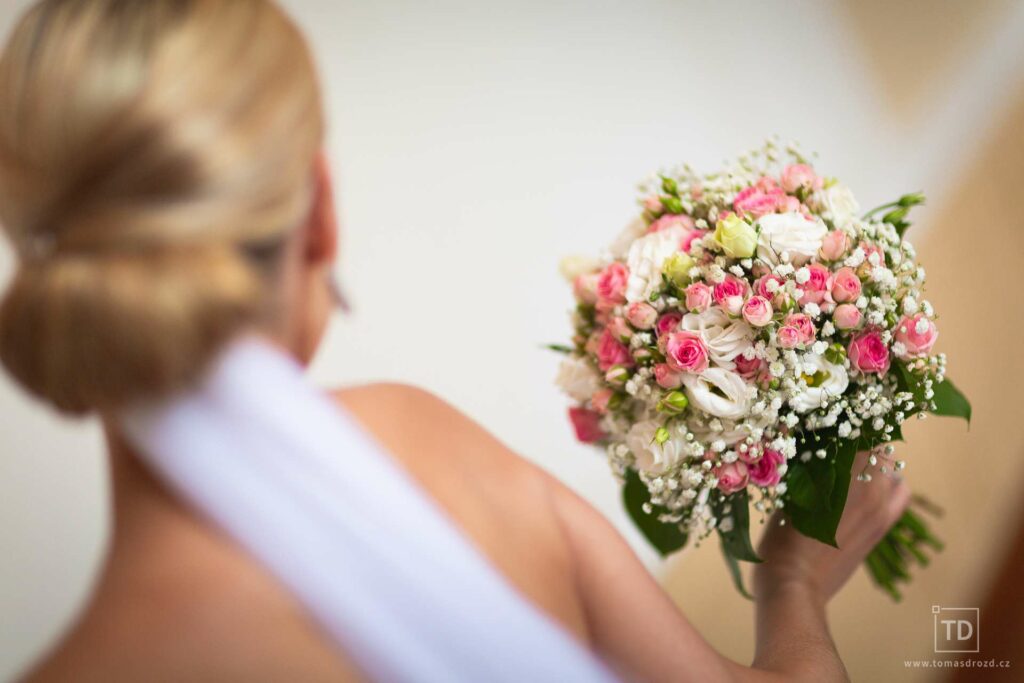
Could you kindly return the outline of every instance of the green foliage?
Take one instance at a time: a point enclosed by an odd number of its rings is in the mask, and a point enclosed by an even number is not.
[[[932,411],[935,415],[959,417],[964,419],[970,424],[972,413],[970,404],[966,397],[961,393],[949,379],[945,378],[943,382],[933,384],[933,399],[934,407]]]
[[[791,459],[787,478],[786,510],[794,527],[803,534],[827,544],[836,547],[835,533],[842,515],[850,485],[853,460],[860,447],[861,440],[834,439],[824,443],[798,445],[797,453],[825,448],[826,458],[812,457],[806,462],[799,458]]]
[[[651,513],[644,512],[644,505],[650,503],[650,494],[647,487],[634,470],[630,469],[626,473],[623,495],[624,504],[628,513],[640,531],[656,550],[664,557],[681,548],[686,544],[688,536],[679,524],[661,522],[658,517],[667,510],[651,503]]]

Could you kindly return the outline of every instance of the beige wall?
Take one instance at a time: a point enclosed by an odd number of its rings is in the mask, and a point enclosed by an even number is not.
[[[713,544],[663,566],[633,533],[620,508],[616,489],[601,457],[574,443],[564,419],[564,401],[552,385],[557,359],[537,347],[566,336],[570,297],[555,268],[562,254],[594,252],[612,237],[633,212],[633,182],[660,165],[689,160],[705,170],[775,132],[819,152],[822,171],[844,177],[866,205],[881,203],[906,190],[926,189],[932,199],[914,230],[942,319],[941,347],[950,353],[952,374],[975,401],[976,421],[969,434],[957,423],[927,422],[908,430],[910,478],[950,510],[941,527],[950,549],[896,608],[858,579],[831,609],[840,646],[858,679],[909,680],[900,661],[926,651],[932,603],[973,601],[1000,545],[994,541],[1023,475],[1013,455],[1024,455],[1013,418],[1019,400],[1001,387],[1022,379],[1020,359],[1000,349],[1013,321],[995,317],[995,305],[1015,306],[1013,256],[1022,254],[1016,199],[1021,182],[1021,110],[1010,108],[1024,85],[1024,3],[1000,1],[821,2],[810,0],[718,3],[672,0],[620,3],[524,1],[285,0],[309,34],[325,75],[332,128],[328,151],[338,170],[345,236],[340,271],[357,306],[354,316],[336,322],[312,373],[327,384],[393,377],[427,386],[462,408],[510,444],[579,490],[623,530],[709,639],[744,659],[750,642],[750,607],[732,592]],[[101,444],[95,425],[65,422],[33,403],[4,378],[0,380],[0,681],[9,677],[58,634],[88,590],[109,526]],[[0,33],[4,33],[27,0],[0,0]],[[0,247],[0,282],[12,272],[10,253]],[[982,261],[989,253],[1002,260],[1002,271]],[[410,329],[418,335],[415,354],[407,346]],[[994,247],[979,235],[1005,235]]]

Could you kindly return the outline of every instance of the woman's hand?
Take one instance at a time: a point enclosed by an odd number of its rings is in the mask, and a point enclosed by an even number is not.
[[[838,549],[804,536],[790,526],[780,524],[781,518],[778,513],[772,518],[760,544],[760,555],[765,561],[754,570],[754,589],[759,598],[794,584],[810,588],[825,601],[831,598],[845,583],[877,543],[898,519],[909,502],[910,492],[905,483],[889,474],[883,474],[873,467],[871,481],[858,481],[855,476],[867,465],[869,453],[859,453],[853,465],[854,478],[851,483],[846,506],[836,534]]]

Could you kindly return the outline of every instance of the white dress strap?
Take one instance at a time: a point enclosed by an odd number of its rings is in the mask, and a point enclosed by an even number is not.
[[[134,406],[120,415],[124,432],[146,462],[170,488],[229,535],[283,583],[366,674],[378,681],[473,682],[612,681],[610,671],[566,632],[521,595],[483,557],[399,465],[326,395],[309,384],[297,362],[264,341],[247,337],[229,347],[198,386],[160,403]]]

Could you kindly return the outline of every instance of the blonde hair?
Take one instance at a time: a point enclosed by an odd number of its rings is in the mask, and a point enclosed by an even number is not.
[[[300,32],[276,5],[266,0],[42,0],[23,17],[0,56],[0,219],[19,257],[18,269],[0,307],[0,360],[26,388],[65,411],[79,413],[115,407],[135,398],[169,391],[194,379],[230,336],[269,313],[273,267],[289,232],[302,222],[311,205],[313,165],[323,137],[322,103],[311,57]]]

